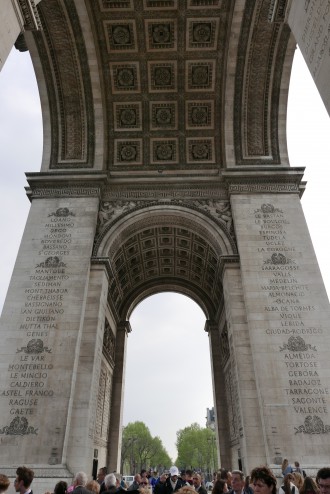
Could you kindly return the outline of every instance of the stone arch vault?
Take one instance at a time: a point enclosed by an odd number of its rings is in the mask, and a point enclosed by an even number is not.
[[[44,147],[40,173],[27,173],[30,212],[1,319],[0,428],[0,470],[14,476],[14,464],[31,464],[36,472],[35,493],[43,492],[58,478],[70,478],[76,470],[92,471],[93,459],[115,471],[119,467],[123,374],[130,313],[139,301],[156,291],[175,290],[191,296],[204,310],[211,351],[219,461],[230,468],[241,465],[245,471],[264,461],[277,471],[283,457],[298,457],[311,472],[328,461],[330,424],[328,384],[329,306],[299,200],[304,189],[303,168],[290,168],[286,145],[286,105],[295,38],[309,47],[313,38],[312,25],[323,25],[322,3],[279,0],[11,0],[0,13],[0,56],[2,65],[12,45],[30,51],[39,86],[44,126]],[[319,57],[310,61],[317,84],[324,71]]]

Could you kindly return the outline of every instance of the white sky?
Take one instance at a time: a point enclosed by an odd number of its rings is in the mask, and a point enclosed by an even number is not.
[[[129,336],[127,358],[124,424],[130,421],[141,420],[147,424],[153,435],[158,435],[172,458],[176,457],[175,441],[176,431],[194,422],[205,425],[206,408],[213,406],[212,388],[207,334],[203,331],[205,319],[199,307],[186,297],[172,294],[161,294],[150,298],[138,305],[131,318],[132,332]],[[3,304],[29,208],[29,203],[24,191],[26,184],[24,172],[40,171],[42,144],[42,130],[39,98],[35,79],[28,53],[20,53],[13,49],[0,75],[0,192],[1,202],[0,215],[1,247],[0,294],[0,311]],[[301,55],[297,50],[293,69],[290,89],[288,119],[288,141],[291,166],[306,166],[305,179],[308,183],[302,202],[307,221],[326,287],[330,293],[330,266],[328,255],[330,235],[328,219],[329,196],[330,121]]]

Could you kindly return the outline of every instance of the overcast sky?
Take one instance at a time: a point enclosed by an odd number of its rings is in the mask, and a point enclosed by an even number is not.
[[[131,421],[141,420],[147,424],[152,434],[160,437],[173,460],[176,456],[175,442],[176,431],[195,422],[205,427],[206,408],[213,407],[208,338],[204,330],[205,318],[200,308],[188,298],[174,294],[161,294],[149,298],[138,306],[131,317],[132,332],[128,340],[124,418],[124,425]],[[1,200],[0,217],[1,274],[0,279],[0,311],[3,304],[29,208],[29,203],[24,191],[26,184],[24,172],[40,171],[42,143],[42,128],[40,106],[37,86],[28,54],[13,50],[0,75],[0,196]],[[328,294],[330,290],[330,266],[328,253],[330,240],[328,213],[330,200],[329,183],[330,137],[330,121],[300,53],[297,51],[293,69],[290,90],[288,120],[288,141],[291,166],[307,166],[305,178],[309,182],[302,203]]]

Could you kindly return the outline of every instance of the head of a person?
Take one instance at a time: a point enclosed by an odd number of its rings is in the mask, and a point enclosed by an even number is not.
[[[87,489],[92,492],[96,494],[99,494],[100,490],[100,484],[95,480],[90,480],[86,485],[86,489]]]
[[[8,488],[10,484],[10,480],[9,479],[6,475],[0,474],[0,493],[1,493],[5,492]]]
[[[140,479],[139,486],[142,488],[146,488],[149,484],[148,478],[146,477],[141,477],[140,475]]]
[[[222,494],[228,490],[226,480],[222,479],[219,479],[215,481],[215,482],[212,489],[212,494]]]
[[[134,477],[134,482],[138,484],[140,484],[141,480],[141,476],[138,472]]]
[[[164,472],[160,475],[159,480],[161,483],[165,483],[168,476],[166,473],[167,472]]]
[[[152,475],[154,478],[158,478],[158,471],[154,470],[153,469]]]
[[[310,492],[308,493],[314,492],[315,494],[319,494],[320,492],[319,486],[318,485],[314,480],[312,477],[307,476],[304,480],[304,482],[302,486],[301,491],[302,494],[305,493]]]
[[[176,466],[172,466],[170,469],[170,476],[172,481],[175,482],[178,478],[179,472],[177,467]],[[187,475],[187,472],[186,473]]]
[[[300,466],[299,462],[297,461],[295,461],[294,464],[296,468],[299,468]]]
[[[226,480],[228,486],[231,487],[232,487],[232,473],[231,471],[227,471]]]
[[[329,493],[330,489],[330,469],[329,467],[325,467],[320,469],[317,473],[316,477],[316,481],[321,494]]]
[[[201,484],[201,475],[197,473],[195,473],[194,475],[193,473],[192,481],[193,479],[193,484],[195,488],[200,486]]]
[[[231,485],[234,492],[238,494],[240,494],[242,491],[244,487],[245,483],[245,478],[243,472],[239,470],[234,470],[232,473]]]
[[[142,479],[143,478],[147,478],[147,471],[144,469],[142,469],[140,473]]]
[[[294,475],[291,473],[289,473],[284,476],[283,485],[284,483],[284,491],[288,493],[291,487],[291,483],[294,483]]]
[[[116,476],[112,473],[106,475],[104,481],[106,489],[108,490],[113,487],[116,487]]]
[[[193,486],[187,485],[185,485],[179,489],[176,494],[196,494],[195,488]]]
[[[284,458],[282,464],[282,472],[286,470],[285,469],[288,467],[289,464],[288,459]]]
[[[107,473],[107,467],[101,467],[98,471],[97,476],[97,480],[100,484],[104,482],[105,477]]]
[[[274,474],[270,468],[266,466],[262,466],[255,468],[251,471],[250,478],[253,485],[254,494],[277,494],[277,482],[276,478]]]
[[[21,490],[28,488],[31,484],[33,480],[34,476],[34,471],[24,466],[22,466],[17,468],[16,472],[15,487],[16,492],[18,492]]]
[[[180,475],[182,480],[185,481],[186,481],[186,470],[182,470]]]
[[[54,490],[54,494],[66,494],[68,486],[66,481],[60,481],[55,485]]]
[[[298,488],[299,492],[303,484],[304,480],[302,475],[298,472],[293,472],[292,474],[294,479],[293,481],[294,485]]]
[[[186,469],[185,474],[186,472],[186,481],[192,480],[193,475],[193,471],[190,469]]]
[[[81,486],[85,487],[87,483],[88,479],[87,474],[84,472],[78,472],[75,474],[74,481],[74,485],[77,486]]]

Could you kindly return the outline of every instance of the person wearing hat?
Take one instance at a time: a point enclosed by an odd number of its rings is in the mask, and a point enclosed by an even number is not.
[[[176,466],[172,466],[169,471],[169,477],[167,478],[160,491],[159,494],[172,494],[172,493],[177,491],[182,487],[185,485],[185,484],[181,478],[179,478],[179,471],[177,467]]]

